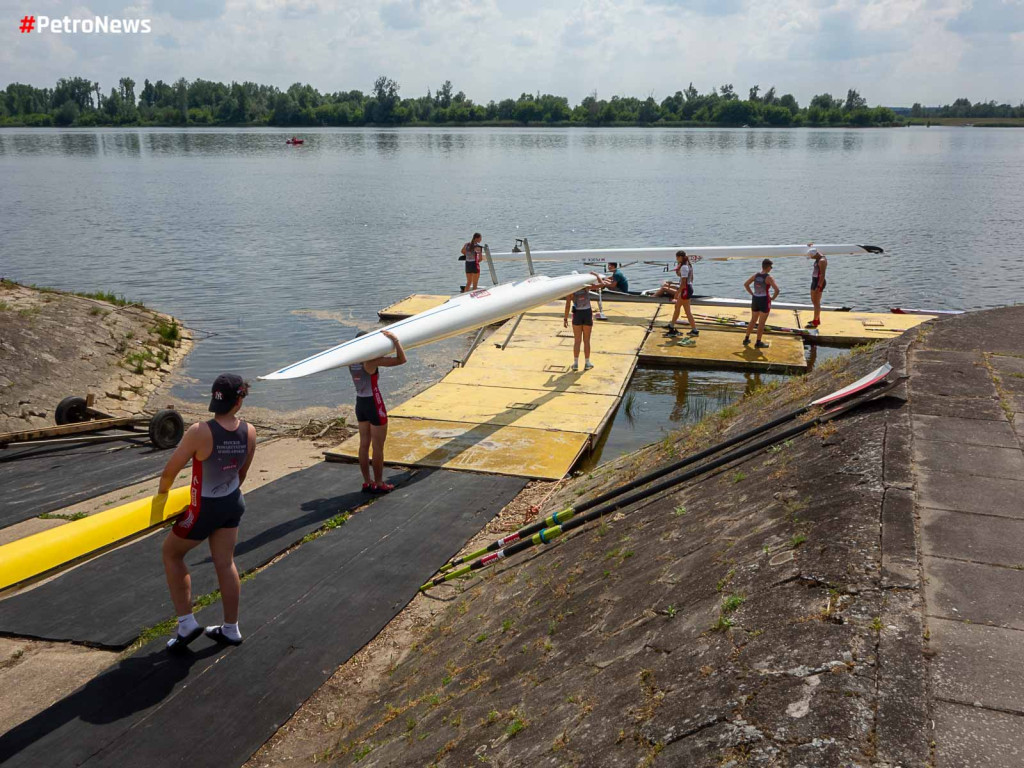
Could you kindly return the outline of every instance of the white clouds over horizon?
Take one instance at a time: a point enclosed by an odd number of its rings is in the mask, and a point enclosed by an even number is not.
[[[742,95],[753,84],[794,93],[803,104],[815,93],[856,88],[873,104],[947,103],[958,97],[1019,103],[1024,93],[1024,0],[356,0],[342,4],[321,0],[82,0],[73,2],[0,0],[0,87],[15,81],[50,87],[59,77],[76,75],[96,80],[108,91],[120,77],[172,81],[180,77],[263,82],[283,87],[305,81],[322,91],[369,90],[376,75],[386,74],[400,83],[402,96],[417,96],[447,80],[479,103],[540,90],[567,96],[573,104],[589,93],[664,97],[693,83],[700,91],[731,82]],[[153,19],[153,34],[126,36],[19,34],[16,23],[25,14],[87,18],[95,14]]]

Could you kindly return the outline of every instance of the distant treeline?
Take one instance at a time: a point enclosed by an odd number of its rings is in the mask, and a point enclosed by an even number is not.
[[[172,84],[146,80],[137,94],[135,80],[125,77],[105,95],[98,83],[79,77],[61,78],[53,89],[14,83],[0,93],[0,125],[18,126],[227,125],[324,126],[471,124],[570,125],[710,125],[745,126],[853,125],[862,126],[897,124],[901,119],[888,107],[870,107],[856,90],[848,90],[845,99],[826,93],[817,95],[803,108],[791,94],[778,95],[774,86],[764,91],[755,84],[743,99],[729,83],[701,94],[693,85],[661,100],[614,96],[606,100],[592,94],[573,107],[566,97],[536,93],[477,105],[447,80],[436,92],[413,98],[400,98],[398,82],[381,75],[369,93],[353,90],[322,94],[311,86],[296,83],[286,90],[250,82],[226,84],[199,79],[190,82],[183,78]]]
[[[926,107],[916,102],[909,110],[910,116],[914,118],[1024,118],[1024,101],[1015,107],[1007,103],[999,104],[995,101],[972,103],[968,98],[958,98],[951,104],[934,107]]]

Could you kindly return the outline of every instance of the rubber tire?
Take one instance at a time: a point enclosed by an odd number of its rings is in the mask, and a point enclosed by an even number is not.
[[[151,418],[148,428],[150,440],[154,446],[161,450],[176,447],[181,440],[184,433],[184,423],[182,417],[175,409],[164,409],[159,411]]]
[[[63,399],[56,408],[54,413],[55,423],[58,425],[81,423],[89,420],[89,416],[87,410],[87,402],[85,398],[78,396],[70,396]]]

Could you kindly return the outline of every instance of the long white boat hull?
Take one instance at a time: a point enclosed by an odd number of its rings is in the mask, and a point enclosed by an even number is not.
[[[521,281],[499,285],[454,297],[443,304],[348,341],[259,378],[265,380],[278,380],[298,378],[388,355],[394,351],[393,343],[380,332],[386,330],[394,334],[407,350],[471,331],[509,318],[536,307],[564,297],[596,282],[592,274],[574,274],[557,277],[537,275]]]
[[[672,260],[676,251],[685,250],[687,254],[700,256],[714,260],[725,259],[780,258],[806,255],[812,247],[827,256],[877,254],[885,252],[882,248],[873,245],[804,243],[800,244],[735,246],[694,246],[684,245],[668,247],[561,250],[531,250],[531,257],[535,259],[560,260],[565,259],[602,259],[614,261],[623,261],[627,259],[650,260]],[[525,260],[525,253],[492,253],[492,258],[506,260]]]

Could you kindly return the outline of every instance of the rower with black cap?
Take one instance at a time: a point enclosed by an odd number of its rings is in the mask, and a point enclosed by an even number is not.
[[[198,624],[192,612],[191,577],[183,557],[207,538],[218,580],[224,613],[224,624],[205,628],[206,635],[221,644],[238,645],[243,641],[238,626],[240,580],[234,561],[234,552],[240,520],[246,508],[241,489],[256,450],[256,432],[253,426],[236,417],[250,386],[237,374],[222,374],[214,381],[209,409],[215,418],[191,426],[168,461],[160,479],[157,505],[161,505],[179,472],[191,461],[192,471],[190,505],[172,528],[164,542],[162,553],[168,586],[178,621],[174,635],[167,645],[169,651],[180,651],[204,633],[204,628]]]

